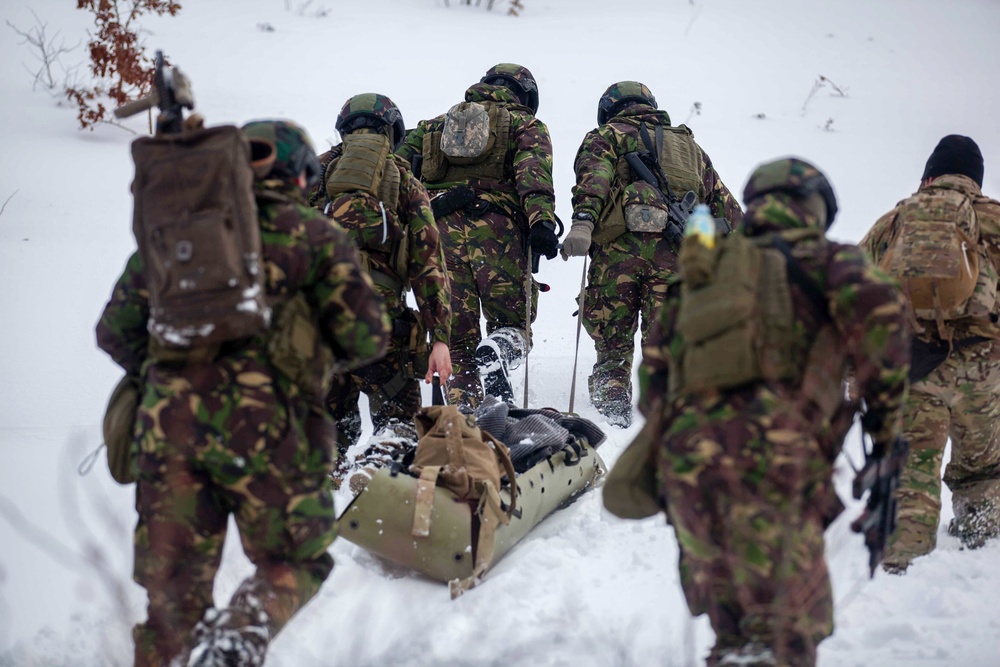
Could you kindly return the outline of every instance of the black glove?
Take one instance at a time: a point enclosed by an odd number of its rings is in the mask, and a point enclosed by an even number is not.
[[[531,226],[529,235],[530,241],[530,247],[533,253],[537,255],[543,255],[548,259],[552,259],[556,257],[558,250],[558,237],[556,233],[556,227],[554,222],[549,220],[543,220]]]

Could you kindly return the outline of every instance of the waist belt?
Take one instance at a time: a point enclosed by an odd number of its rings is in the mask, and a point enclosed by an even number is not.
[[[505,216],[510,216],[509,212],[494,203],[478,198],[474,189],[466,185],[462,185],[450,189],[444,193],[434,197],[431,201],[431,208],[436,220],[460,210],[476,218],[481,217],[487,213],[493,212]]]
[[[377,269],[371,268],[369,271],[370,276],[375,284],[385,287],[394,292],[397,296],[401,296],[404,286],[403,282],[395,276]]]

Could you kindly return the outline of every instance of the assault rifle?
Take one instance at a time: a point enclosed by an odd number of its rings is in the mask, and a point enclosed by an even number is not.
[[[860,499],[867,490],[869,495],[862,515],[851,524],[852,531],[863,534],[869,553],[870,576],[874,576],[875,570],[884,558],[887,540],[897,528],[897,505],[896,492],[901,474],[909,452],[910,443],[898,435],[888,447],[874,442],[871,453],[866,452],[866,463],[857,473],[853,482],[853,498]]]
[[[679,249],[683,238],[687,220],[698,201],[697,194],[693,191],[688,191],[683,198],[679,198],[674,195],[656,157],[649,151],[637,151],[625,154],[626,161],[637,177],[651,185],[655,188],[667,206],[668,212],[668,220],[664,229],[664,235],[675,249]],[[651,170],[650,163],[656,166]]]
[[[166,67],[162,50],[157,50],[155,58],[154,87],[150,95],[125,104],[114,111],[115,117],[121,119],[126,118],[156,106],[161,110],[157,120],[157,133],[175,134],[180,133],[183,127],[183,108],[194,109],[194,100],[189,79],[176,67]]]

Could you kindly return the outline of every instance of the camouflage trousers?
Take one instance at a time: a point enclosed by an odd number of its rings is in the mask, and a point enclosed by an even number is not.
[[[334,565],[327,550],[335,538],[335,514],[329,473],[335,429],[320,405],[307,406],[278,399],[288,388],[280,388],[261,367],[251,363],[223,367],[207,366],[168,376],[151,371],[155,381],[146,386],[136,428],[138,444],[134,580],[148,591],[147,620],[133,628],[136,667],[160,667],[191,650],[191,631],[213,604],[213,583],[219,567],[230,514],[235,518],[244,551],[257,570],[240,586],[229,607],[239,614],[248,592],[263,603],[271,638],[316,594]]]
[[[583,307],[583,324],[596,347],[597,359],[588,381],[591,402],[598,411],[610,418],[630,422],[632,411],[632,370],[636,334],[641,318],[642,340],[644,344],[666,292],[668,278],[676,272],[676,257],[669,244],[660,234],[627,232],[609,244],[597,247],[589,269]]]
[[[904,412],[903,435],[910,440],[910,454],[902,475],[898,492],[898,528],[890,543],[885,559],[889,566],[905,566],[916,557],[930,553],[935,548],[941,509],[941,471],[946,443],[951,438],[951,458],[942,477],[951,491],[955,519],[949,530],[971,548],[1000,533],[1000,377],[1000,342],[986,342],[954,350],[947,360],[924,379],[912,384]]]
[[[724,656],[754,647],[772,651],[778,665],[814,666],[817,645],[833,632],[832,593],[824,555],[823,518],[827,507],[823,497],[833,469],[814,438],[799,431],[800,423],[793,416],[733,417],[734,406],[722,404],[703,415],[673,415],[673,423],[686,422],[694,427],[666,435],[658,453],[658,480],[661,496],[678,540],[680,581],[692,615],[707,614],[717,637],[706,664],[718,665]]]
[[[450,349],[453,367],[452,377],[447,384],[447,400],[449,404],[476,407],[484,396],[476,359],[476,350],[482,338],[481,317],[486,319],[486,335],[500,328],[512,327],[526,332],[526,277],[528,273],[528,259],[522,232],[514,221],[492,210],[476,220],[459,211],[437,221],[444,231],[445,256],[451,284],[451,302],[452,316]],[[538,285],[531,279],[531,321],[536,318]]]
[[[327,408],[337,424],[337,448],[338,458],[336,470],[340,472],[346,469],[346,456],[348,449],[357,443],[361,437],[362,425],[359,403],[360,393],[364,392],[368,397],[374,433],[379,433],[393,418],[408,422],[421,407],[421,394],[418,380],[413,377],[408,332],[406,337],[395,335],[391,338],[386,356],[381,360],[336,378],[327,397]]]

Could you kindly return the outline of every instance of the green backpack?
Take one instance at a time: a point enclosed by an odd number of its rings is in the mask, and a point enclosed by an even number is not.
[[[705,247],[695,236],[686,236],[680,251],[681,297],[676,329],[683,339],[682,350],[676,362],[678,368],[671,368],[669,393],[672,398],[695,393],[729,389],[757,381],[780,380],[798,381],[802,376],[801,360],[795,357],[794,314],[790,289],[788,255],[774,245],[784,242],[823,235],[817,228],[751,238],[739,233],[717,239],[714,248]]]

